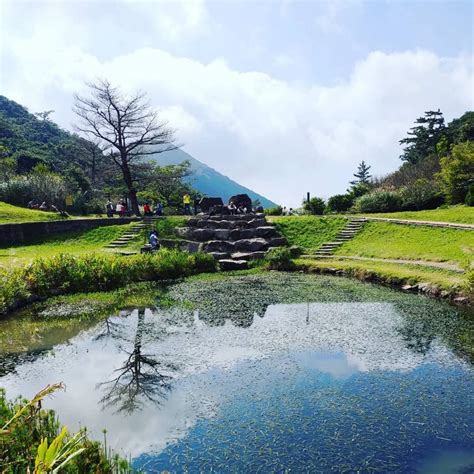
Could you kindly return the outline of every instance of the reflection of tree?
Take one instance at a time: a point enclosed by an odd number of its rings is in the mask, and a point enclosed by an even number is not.
[[[172,363],[156,361],[152,356],[142,353],[142,342],[145,326],[144,322],[145,314],[141,309],[138,314],[137,327],[133,344],[133,350],[130,352],[122,348],[122,351],[128,354],[122,366],[114,371],[119,375],[111,380],[99,385],[105,387],[107,392],[100,402],[106,407],[117,407],[117,411],[131,412],[140,408],[144,401],[160,404],[167,396],[167,392],[171,391],[171,384],[172,376],[168,374],[178,368]]]
[[[419,354],[425,355],[429,352],[432,343],[435,338],[435,334],[430,330],[429,324],[421,321],[408,321],[400,331],[407,348]]]
[[[263,317],[265,315],[267,308],[270,303],[267,301],[246,301],[243,299],[237,298],[239,299],[229,299],[226,303],[224,311],[221,305],[206,305],[199,310],[199,319],[211,326],[220,326],[225,324],[226,320],[230,320],[236,326],[245,328],[250,327],[253,323],[255,316]]]

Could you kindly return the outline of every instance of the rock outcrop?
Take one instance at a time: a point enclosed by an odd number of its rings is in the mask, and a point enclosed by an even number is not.
[[[247,268],[249,260],[262,259],[270,248],[285,246],[287,240],[280,236],[276,228],[267,222],[264,214],[218,215],[201,214],[188,220],[187,227],[176,229],[176,234],[182,240],[161,240],[162,245],[166,247],[173,246],[192,252],[201,251],[207,252],[214,256],[219,262],[222,270],[240,269]]]

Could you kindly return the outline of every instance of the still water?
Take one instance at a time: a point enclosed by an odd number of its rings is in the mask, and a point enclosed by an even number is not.
[[[177,285],[169,290],[176,299],[193,303],[123,311],[100,321],[83,323],[59,341],[56,328],[49,340],[44,333],[28,345],[1,351],[2,375],[0,382],[10,397],[20,394],[30,396],[49,383],[64,382],[67,389],[45,403],[57,411],[62,422],[74,430],[84,425],[100,440],[103,428],[108,430],[108,442],[124,455],[132,455],[134,466],[146,472],[377,472],[474,473],[474,373],[472,364],[474,323],[471,315],[418,296],[395,294],[390,290],[375,288],[368,291],[357,283],[340,283],[335,280],[294,276],[282,282],[266,277],[238,278],[231,283],[207,282]]]

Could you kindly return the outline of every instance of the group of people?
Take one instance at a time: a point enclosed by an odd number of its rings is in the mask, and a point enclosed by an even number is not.
[[[120,199],[115,206],[109,199],[106,204],[106,211],[107,217],[113,217],[115,213],[116,216],[123,217],[129,215],[128,207],[126,201]],[[148,202],[144,204],[143,209],[143,214],[146,216],[150,216],[154,215],[161,216],[163,212],[163,205],[159,200],[156,204],[154,210]]]
[[[28,209],[32,209],[44,211],[59,212],[58,208],[53,204],[49,205],[48,205],[46,201],[44,201],[40,204],[38,203],[34,200],[30,200],[27,205]]]
[[[230,202],[228,206],[227,207],[231,215],[244,214],[246,214],[252,210],[248,211],[247,207],[242,204],[241,203],[238,207],[234,202]]]

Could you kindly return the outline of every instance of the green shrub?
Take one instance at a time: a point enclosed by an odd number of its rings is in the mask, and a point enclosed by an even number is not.
[[[267,208],[263,211],[266,215],[273,216],[281,216],[283,211],[283,210],[281,206],[275,206],[277,207]]]
[[[472,207],[473,205],[474,207],[474,185],[471,185],[465,199],[465,204]]]
[[[329,198],[327,203],[326,210],[327,213],[344,212],[349,210],[353,203],[353,197],[348,194],[338,194],[340,195],[335,195]]]
[[[303,206],[304,210],[309,212],[310,214],[315,215],[323,215],[326,208],[326,205],[323,199],[317,197],[313,197],[308,201],[304,201]]]
[[[426,179],[418,179],[412,184],[401,189],[399,193],[400,194],[402,210],[416,210],[433,209],[438,207],[443,204],[444,198],[439,187],[436,182],[433,182]]]
[[[20,397],[13,401],[7,400],[4,389],[0,389],[0,464],[3,473],[8,474],[33,471],[39,445],[45,437],[50,443],[63,429],[54,411],[41,408],[41,392],[31,402]],[[80,439],[77,449],[82,451],[77,457],[71,458],[67,464],[61,468],[60,472],[71,473],[87,473],[91,472],[107,474],[118,472],[125,473],[132,472],[126,460],[105,451],[104,447],[98,442],[87,439],[85,428],[79,433]],[[42,393],[52,392],[58,384],[45,388]],[[67,434],[65,442],[74,436]],[[3,426],[7,426],[6,431],[1,431]],[[43,469],[37,472],[45,472]]]
[[[472,183],[474,175],[474,142],[467,141],[453,146],[452,151],[450,156],[445,157],[440,160],[441,168],[439,175],[440,182],[448,202],[452,204],[461,203],[465,202],[466,196]]]
[[[105,291],[122,287],[134,281],[146,281],[174,279],[202,272],[211,272],[216,270],[216,263],[212,256],[205,254],[190,254],[176,250],[163,249],[155,254],[138,255],[130,257],[107,256],[94,254],[83,256],[75,256],[67,254],[61,254],[49,259],[38,259],[23,268],[10,271],[4,271],[0,275],[0,313],[8,311],[18,305],[25,304],[31,299],[56,295],[84,292]]]
[[[266,254],[265,260],[267,268],[273,270],[291,270],[295,268],[295,264],[293,263],[290,249],[285,247],[273,249]]]
[[[401,210],[402,206],[402,199],[399,193],[386,191],[382,191],[364,195],[360,197],[355,201],[354,208],[356,212],[364,213],[393,212]]]

